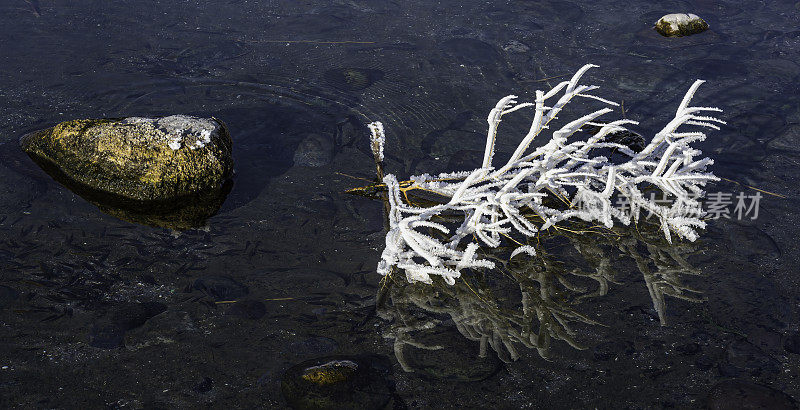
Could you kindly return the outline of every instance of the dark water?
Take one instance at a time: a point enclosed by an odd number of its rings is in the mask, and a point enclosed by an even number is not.
[[[567,407],[629,408],[755,405],[776,408],[800,397],[800,336],[797,238],[800,146],[800,64],[800,3],[777,1],[568,2],[564,1],[455,2],[313,1],[128,1],[4,0],[0,10],[0,406],[33,408],[146,407],[286,407],[279,381],[297,363],[333,355],[358,357],[373,363],[392,407]],[[750,186],[785,196],[764,195],[756,218],[714,220],[699,242],[671,248],[628,233],[630,240],[617,242],[601,237],[553,237],[533,266],[509,266],[506,276],[483,275],[439,290],[395,283],[386,290],[375,272],[384,237],[380,203],[342,193],[375,177],[365,123],[380,119],[388,131],[387,170],[401,176],[473,168],[483,147],[486,115],[500,97],[513,93],[530,98],[536,89],[547,89],[586,63],[600,64],[585,79],[602,87],[600,95],[624,103],[625,117],[641,121],[636,130],[650,136],[671,118],[686,89],[697,77],[706,80],[693,102],[723,108],[727,125],[700,145],[715,161],[714,172],[725,179],[708,190],[753,195]],[[170,115],[178,113],[218,117],[227,123],[234,141],[235,181],[225,204],[204,229],[179,233],[125,222],[109,216],[50,179],[21,152],[16,141],[23,134],[74,118]],[[706,33],[679,39],[662,38],[650,28],[662,14],[687,11],[701,15],[712,27]],[[563,340],[553,338],[546,352],[525,345],[519,329],[533,322],[559,328],[568,321]],[[509,121],[497,142],[500,152],[511,152],[526,124]],[[677,291],[702,300],[697,303],[668,295]]]

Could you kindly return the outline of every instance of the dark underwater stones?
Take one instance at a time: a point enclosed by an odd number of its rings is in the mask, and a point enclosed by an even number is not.
[[[676,347],[676,350],[686,355],[695,355],[701,352],[702,350],[701,346],[697,343],[693,342],[688,342],[690,343],[683,344]]]
[[[603,137],[603,142],[620,144],[629,148],[636,153],[641,152],[646,147],[647,143],[642,135],[629,130],[623,130],[609,133]],[[587,126],[582,128],[593,135],[597,133],[601,130],[601,126]],[[603,149],[610,152],[601,152],[598,154],[605,155],[610,158],[615,154],[616,150]]]
[[[337,206],[331,197],[323,194],[317,194],[309,198],[297,202],[297,208],[306,212],[320,219],[329,220],[336,214]]]
[[[333,155],[333,144],[330,138],[323,137],[317,134],[310,134],[300,142],[294,154],[294,161],[295,165],[307,167],[321,167],[327,165],[332,161]]]
[[[789,335],[784,341],[784,348],[787,352],[796,354],[800,354],[800,332],[796,332]]]
[[[452,38],[443,42],[444,50],[453,55],[460,61],[469,65],[492,65],[501,60],[500,55],[495,47],[488,43],[476,39],[468,38]]]
[[[113,307],[107,314],[95,323],[90,333],[90,338],[89,345],[98,348],[107,349],[111,349],[119,347],[123,345],[126,332],[144,325],[149,319],[163,312],[167,309],[166,305],[158,302],[146,302],[142,303],[122,303]]]
[[[193,387],[193,391],[199,394],[203,394],[207,393],[211,391],[213,387],[213,381],[211,378],[207,377],[203,377],[203,380],[197,384]]]
[[[117,306],[107,314],[108,320],[119,325],[126,330],[130,330],[143,325],[147,320],[167,310],[167,306],[159,302],[145,302],[143,303],[124,303]]]
[[[448,163],[447,170],[451,172],[474,169],[482,165],[484,151],[470,150],[459,150],[451,155]]]
[[[90,333],[90,338],[89,345],[96,348],[105,349],[113,349],[122,346],[124,343],[125,330],[117,324],[106,322],[101,322],[94,325]]]
[[[510,53],[525,53],[531,50],[527,45],[516,40],[510,40],[503,45],[503,50]]]
[[[644,137],[637,133],[627,130],[623,131],[619,131],[610,133],[604,137],[604,141],[619,144],[626,146],[636,153],[641,152],[645,148],[646,144]]]
[[[222,276],[212,275],[196,279],[192,286],[193,289],[201,291],[216,301],[227,301],[239,299],[247,295],[250,292],[247,286],[227,276]]]
[[[374,69],[348,68],[337,68],[326,71],[323,75],[324,80],[333,87],[348,91],[359,91],[364,90],[383,78],[384,74],[382,71]]]

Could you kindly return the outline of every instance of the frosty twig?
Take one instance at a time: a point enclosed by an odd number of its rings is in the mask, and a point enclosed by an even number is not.
[[[595,122],[599,117],[613,110],[604,108],[570,121],[552,133],[549,141],[541,147],[530,150],[531,141],[546,129],[566,105],[576,97],[594,99],[612,107],[618,104],[588,93],[598,88],[579,84],[580,78],[594,65],[585,65],[568,81],[561,82],[548,92],[537,91],[534,103],[517,103],[517,97],[512,95],[502,98],[488,116],[489,127],[482,166],[474,170],[436,176],[424,175],[412,177],[412,188],[426,190],[450,199],[444,203],[424,208],[403,202],[397,177],[389,173],[383,180],[388,189],[389,227],[378,273],[388,275],[394,267],[404,270],[409,281],[431,282],[431,274],[440,276],[451,285],[465,268],[494,268],[494,262],[478,257],[481,247],[497,248],[505,237],[529,238],[563,221],[580,220],[599,223],[609,228],[617,221],[625,225],[638,221],[640,210],[656,215],[666,239],[671,241],[673,235],[692,241],[698,237],[696,230],[705,228],[700,201],[705,183],[718,179],[705,169],[714,162],[690,144],[705,139],[705,134],[699,131],[679,132],[678,127],[689,125],[716,129],[723,121],[701,113],[722,111],[718,108],[689,106],[690,100],[703,81],[698,80],[690,88],[679,105],[674,118],[640,151],[614,140],[612,135],[625,131],[624,125],[637,123],[629,120],[618,120],[606,123]],[[497,132],[503,116],[528,107],[534,107],[534,118],[529,130],[507,162],[496,169],[493,164]],[[647,187],[655,187],[673,201],[667,205],[647,198],[642,191]],[[383,143],[383,126],[372,122],[373,147]],[[461,224],[457,227],[435,222],[437,216],[457,216]],[[626,213],[612,206],[612,199],[627,201],[632,212]],[[575,134],[590,126],[600,128],[593,136],[578,138]],[[554,197],[566,199],[570,206],[559,206],[547,200]],[[517,253],[535,254],[535,249],[522,243]],[[609,150],[622,155],[625,160],[612,162]],[[545,103],[560,93],[560,98],[550,106]]]

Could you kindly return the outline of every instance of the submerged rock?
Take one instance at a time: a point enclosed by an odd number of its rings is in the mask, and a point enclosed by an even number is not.
[[[193,285],[193,289],[201,291],[216,301],[232,301],[246,296],[250,291],[247,286],[227,276],[210,275],[196,279]]]
[[[369,87],[384,77],[384,73],[380,70],[372,69],[350,68],[345,67],[343,68],[337,68],[326,71],[323,75],[324,79],[331,85],[337,88],[347,91],[360,91]]]
[[[655,30],[660,34],[666,37],[677,37],[686,36],[699,33],[708,29],[709,25],[701,18],[694,14],[678,13],[670,14],[664,16],[655,23]]]
[[[451,38],[442,43],[444,50],[455,57],[459,61],[469,65],[492,65],[502,60],[498,52],[493,45],[473,38]]]
[[[302,140],[294,154],[293,158],[295,165],[306,167],[320,167],[328,165],[332,161],[333,153],[333,144],[330,138],[323,137],[317,134],[311,134]]]
[[[784,343],[784,349],[788,352],[796,354],[800,354],[800,332],[795,332],[787,337]]]
[[[113,308],[103,317],[94,324],[90,333],[90,338],[89,345],[97,348],[106,349],[111,349],[119,347],[124,344],[125,333],[130,330],[140,327],[151,318],[167,310],[166,305],[158,302],[130,303],[125,302],[118,305]]]
[[[630,130],[623,130],[621,131],[613,131],[606,134],[602,141],[606,142],[620,144],[626,146],[636,153],[640,152],[645,148],[646,142],[643,136]],[[600,131],[602,127],[598,125],[586,126],[582,129],[584,129],[591,134],[594,135]]]
[[[303,362],[288,369],[284,374],[281,385],[282,394],[291,407],[298,409],[383,409],[393,397],[393,389],[388,378],[390,366],[386,358],[373,356],[330,356]]]
[[[72,120],[61,123],[52,128],[26,135],[20,140],[23,150],[37,160],[49,162],[74,181],[103,192],[134,200],[145,201],[169,200],[221,187],[232,174],[231,140],[226,128],[219,120],[175,115],[161,118],[141,118]]]
[[[511,40],[506,43],[502,47],[504,51],[511,53],[527,53],[531,49],[526,45],[516,40]]]
[[[212,390],[213,386],[213,379],[212,379],[208,377],[203,377],[203,380],[197,384],[193,387],[193,391],[199,394],[203,394],[207,393]]]
[[[199,226],[219,209],[230,187],[229,179],[232,175],[231,139],[224,124],[215,118],[207,119],[180,115],[158,118],[91,119],[66,121],[48,129],[25,135],[20,141],[23,150],[56,180],[113,216],[137,223],[181,229]]]

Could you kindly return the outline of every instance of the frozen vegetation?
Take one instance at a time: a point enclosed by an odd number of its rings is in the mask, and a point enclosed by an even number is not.
[[[706,137],[701,128],[717,129],[724,122],[705,113],[722,111],[718,108],[689,106],[691,99],[703,81],[698,80],[689,89],[678,106],[674,118],[641,149],[621,143],[613,137],[627,131],[624,126],[637,122],[623,119],[602,123],[599,118],[613,110],[606,107],[571,120],[557,128],[553,124],[565,106],[576,98],[592,99],[611,107],[617,104],[590,93],[599,87],[579,84],[582,77],[594,65],[585,65],[568,81],[561,82],[549,91],[537,91],[533,102],[518,103],[516,95],[503,97],[488,115],[488,133],[482,166],[477,169],[434,176],[423,174],[401,182],[392,174],[385,175],[384,182],[388,188],[389,230],[377,271],[385,276],[398,269],[404,271],[409,282],[432,283],[432,276],[439,276],[452,286],[465,268],[495,268],[495,262],[481,256],[485,248],[512,247],[511,259],[520,254],[535,255],[536,249],[529,241],[542,231],[581,221],[610,228],[617,224],[638,223],[642,212],[655,216],[666,239],[671,242],[675,236],[693,242],[698,236],[697,230],[705,227],[700,201],[705,183],[718,179],[706,169],[713,161],[692,145]],[[515,112],[533,109],[533,119],[529,129],[509,159],[503,163],[494,163],[496,137],[502,117]],[[431,206],[417,206],[409,202],[406,192],[416,190],[444,199]],[[531,148],[531,141],[552,129],[549,141],[537,148]],[[384,139],[382,126],[372,123],[373,145]],[[667,201],[654,199],[653,193]]]

